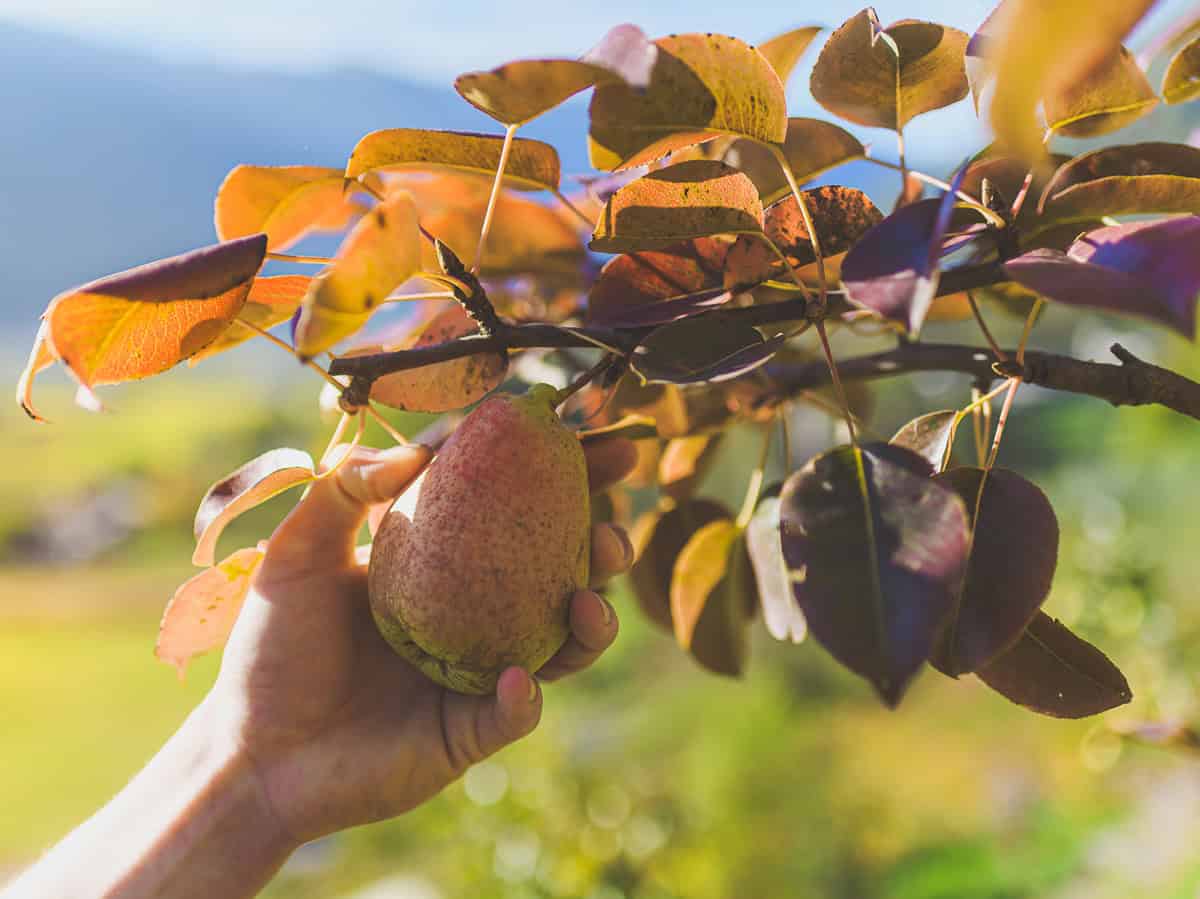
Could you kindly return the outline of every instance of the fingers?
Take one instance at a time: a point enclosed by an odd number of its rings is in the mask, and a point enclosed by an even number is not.
[[[617,436],[588,442],[583,448],[587,462],[589,480],[592,492],[598,492],[614,485],[630,473],[638,462],[637,450],[632,441]]]
[[[447,755],[453,768],[460,772],[532,732],[540,719],[542,704],[541,691],[535,679],[517,666],[505,670],[498,680],[495,695],[488,697],[462,695],[448,691],[444,692],[444,735]]]
[[[354,449],[333,475],[314,482],[307,494],[273,534],[268,547],[268,557],[277,562],[303,566],[306,570],[318,567],[341,566],[353,563],[355,538],[371,506],[393,500],[420,474],[431,458],[431,451],[422,446],[397,446],[384,450],[360,446]],[[337,461],[346,450],[344,445],[331,450],[323,464],[327,467]]]
[[[617,636],[619,625],[615,611],[605,599],[592,591],[579,591],[573,596],[570,611],[571,634],[564,645],[537,674],[541,680],[552,681],[587,668],[610,646]]]
[[[612,578],[625,572],[634,562],[634,550],[631,542],[624,529],[618,525],[610,523],[594,525],[592,530],[591,545],[590,581],[591,587],[599,587]]]

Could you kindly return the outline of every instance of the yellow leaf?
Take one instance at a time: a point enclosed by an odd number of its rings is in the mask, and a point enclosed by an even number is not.
[[[473,172],[493,176],[499,165],[503,137],[467,132],[396,128],[372,132],[361,139],[353,150],[345,172],[346,178],[358,178],[366,173],[411,170],[435,171],[444,170]],[[505,168],[505,185],[522,190],[557,190],[560,178],[559,156],[553,146],[536,140],[514,138]]]
[[[1159,102],[1151,86],[1133,56],[1123,47],[1119,47],[1106,62],[1096,68],[1085,78],[1066,86],[1055,94],[1045,96],[1044,107],[1048,125],[1056,134],[1076,138],[1094,137],[1116,131],[1147,114]]]
[[[754,48],[735,38],[712,34],[684,34],[657,39],[659,51],[648,87],[642,92],[617,83],[597,86],[590,107],[589,153],[593,166],[607,171],[633,167],[719,135],[727,134],[778,143],[786,137],[787,117],[783,84],[765,57]]]
[[[818,26],[808,26],[795,29],[776,36],[760,44],[757,49],[769,62],[781,81],[785,84],[801,56],[822,29]]]
[[[341,171],[333,168],[310,166],[269,166],[239,165],[230,171],[218,190],[215,205],[215,225],[219,239],[226,240],[262,232],[268,235],[268,251],[281,251],[296,243],[312,231],[338,231],[365,208],[354,202]]]
[[[692,535],[680,552],[674,566],[670,593],[671,615],[677,641],[683,649],[690,648],[695,630],[711,594],[715,591],[727,574],[732,551],[742,532],[732,520],[722,519],[707,524]]]
[[[314,279],[301,304],[301,314],[296,333],[297,351],[310,358],[360,329],[374,310],[392,291],[420,270],[421,251],[416,208],[410,195],[400,191],[375,208],[358,223],[342,243],[331,266]]]

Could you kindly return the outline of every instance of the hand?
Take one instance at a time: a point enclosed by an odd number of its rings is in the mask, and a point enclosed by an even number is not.
[[[386,451],[357,448],[332,477],[318,482],[275,532],[227,646],[210,704],[229,713],[226,721],[252,763],[261,793],[286,837],[297,844],[336,830],[395,816],[430,798],[472,765],[532,731],[541,716],[541,691],[535,679],[517,667],[502,672],[494,697],[464,696],[435,685],[393,652],[377,631],[368,608],[365,566],[355,545],[359,530],[373,510],[372,520],[418,476],[430,459],[429,451],[419,447],[396,447]],[[614,640],[619,625],[609,603],[593,591],[579,591],[571,600],[569,642],[538,672],[541,680],[551,680],[588,667]],[[593,587],[629,567],[633,548],[620,527],[601,524],[592,530]],[[616,439],[593,444],[586,452],[592,489],[601,490],[624,477],[636,461],[632,443]]]

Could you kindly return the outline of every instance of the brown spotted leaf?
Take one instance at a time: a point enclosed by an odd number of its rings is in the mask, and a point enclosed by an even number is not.
[[[118,273],[64,292],[53,299],[43,315],[46,326],[45,345],[86,388],[143,378],[163,371],[203,350],[223,333],[242,308],[265,254],[267,238],[259,233]]]
[[[390,407],[408,411],[435,413],[459,409],[478,401],[503,381],[508,368],[507,354],[478,354],[385,375],[374,382],[370,397]],[[435,317],[411,343],[411,347],[422,347],[450,341],[477,332],[477,323],[457,304],[453,304]]]
[[[264,553],[261,548],[245,548],[236,551],[216,565],[190,579],[178,588],[166,608],[160,626],[154,652],[158,659],[174,666],[182,680],[188,663],[192,658],[223,646],[229,637]]]
[[[745,174],[717,160],[693,160],[668,166],[650,173],[618,190],[607,202],[590,242],[591,249],[603,252],[627,252],[664,247],[681,241],[721,234],[762,233],[763,211],[757,190]]]
[[[503,143],[501,136],[466,132],[403,128],[395,128],[372,132],[361,139],[353,150],[345,172],[345,178],[359,178],[371,172],[424,171],[454,171],[493,176],[498,167]],[[506,164],[504,183],[509,187],[524,190],[557,190],[560,178],[560,159],[553,146],[537,140],[514,138]]]
[[[410,195],[401,191],[376,207],[356,225],[340,246],[331,266],[314,279],[302,302],[300,318],[296,328],[296,348],[303,356],[312,357],[359,330],[382,301],[394,290],[418,272],[421,264],[421,240],[418,229],[416,208]]]
[[[874,10],[868,7],[838,28],[822,49],[813,70],[810,85],[814,99],[831,112],[856,124],[900,130],[914,116],[955,103],[969,93],[963,59],[969,36],[956,29],[917,20],[902,20],[882,29]]]
[[[686,147],[725,134],[772,142],[782,141],[786,135],[786,101],[782,83],[763,54],[738,39],[714,34],[684,34],[657,39],[658,53],[648,86],[640,91],[621,84],[598,85],[590,104],[589,154],[594,167],[603,170],[618,170],[640,165]]]
[[[281,448],[269,451],[248,462],[230,475],[212,485],[201,501],[194,522],[194,534],[197,542],[192,561],[197,566],[209,566],[214,563],[216,546],[221,533],[234,518],[291,488],[312,481],[315,477],[312,457],[307,453],[297,449]]]
[[[1150,112],[1159,100],[1134,57],[1123,47],[1118,47],[1114,53],[1086,77],[1045,96],[1044,109],[1048,125],[1056,134],[1077,138],[1093,137],[1119,130]]]
[[[613,28],[600,43],[580,59],[540,59],[515,61],[491,70],[466,73],[455,80],[454,87],[463,98],[486,114],[506,125],[516,125],[537,117],[577,93],[600,83],[611,82],[623,83],[633,89],[643,89],[648,85],[657,56],[657,49],[636,26],[625,24]]]
[[[339,169],[313,166],[271,166],[239,165],[230,171],[219,188],[215,202],[215,224],[218,238],[223,241],[260,233],[268,235],[268,251],[283,251],[313,232],[342,230],[354,217],[366,209],[353,199],[353,190]]]
[[[727,246],[711,238],[701,238],[655,250],[617,256],[605,262],[588,295],[587,321],[616,321],[632,310],[644,305],[721,286]]]
[[[1011,701],[1038,713],[1059,718],[1080,718],[1098,714],[1129,702],[1133,695],[1122,672],[1097,648],[1074,634],[1058,621],[1039,611],[1018,642],[975,674],[987,685]]]
[[[840,259],[873,227],[883,220],[882,214],[863,191],[852,188],[837,186],[826,186],[803,191],[802,195],[814,225],[826,261],[826,276],[835,280],[840,270]],[[815,264],[815,256],[802,213],[795,197],[788,195],[766,210],[764,231],[797,270]],[[725,269],[725,282],[728,287],[752,286],[770,278],[784,276],[783,264],[763,240],[749,236],[740,237],[729,252]]]

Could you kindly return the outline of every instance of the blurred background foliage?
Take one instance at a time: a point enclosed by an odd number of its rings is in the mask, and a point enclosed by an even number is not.
[[[927,671],[894,713],[810,641],[796,647],[774,643],[757,623],[751,662],[741,682],[707,675],[642,617],[621,582],[609,591],[622,616],[622,637],[593,671],[547,689],[544,721],[535,735],[474,770],[433,802],[401,819],[337,835],[301,849],[267,891],[266,896],[443,899],[470,897],[636,899],[816,896],[832,899],[1196,899],[1200,884],[1200,757],[1123,740],[1116,732],[1144,722],[1200,722],[1199,427],[1162,409],[1117,409],[1028,387],[1021,391],[999,459],[1047,491],[1063,528],[1058,572],[1047,609],[1108,652],[1128,675],[1135,702],[1098,719],[1073,723],[1042,718],[1008,704],[970,677],[956,683]],[[39,403],[55,424],[35,427],[14,404],[0,406],[0,879],[40,853],[117,791],[173,731],[213,680],[217,657],[193,663],[184,684],[151,654],[160,613],[175,587],[191,575],[191,517],[207,485],[261,451],[284,444],[319,452],[332,425],[315,414],[320,383],[267,346],[248,346],[197,367],[103,394],[111,411],[95,416],[73,408],[62,375],[46,378]],[[52,293],[76,282],[208,242],[212,190],[235,162],[336,164],[362,132],[392,125],[489,129],[487,122],[441,88],[360,72],[255,75],[137,54],[4,22],[1,9],[0,104],[24,132],[0,148],[0,258],[15,298],[0,313],[11,329],[0,343],[0,373],[13,384],[39,311]],[[1200,377],[1200,356],[1193,345],[1122,319],[1050,309],[1034,332],[1033,345],[1102,360],[1115,339],[1146,359]],[[867,427],[885,438],[916,413],[964,404],[970,386],[962,377],[929,374],[873,386]],[[909,138],[913,162],[942,175],[982,139],[966,103],[947,115],[933,114]],[[701,490],[737,505],[753,443],[734,433]],[[792,415],[796,464],[839,440],[838,425],[813,406],[797,404]],[[916,14],[973,29],[992,4],[915,2],[879,6],[883,20]],[[533,134],[560,144],[568,170],[582,166],[583,107],[575,102]],[[237,520],[221,542],[227,551],[265,537],[295,499],[290,493]],[[1197,124],[1194,106],[1155,113],[1122,140],[1181,139]],[[846,167],[824,179],[863,186],[888,209],[897,184],[877,171]],[[984,309],[1004,345],[1016,343],[1021,321],[988,304]],[[752,39],[788,26],[773,12],[741,30]],[[489,32],[486,57],[461,66],[494,65],[512,55]],[[932,325],[927,337],[978,341],[962,325]],[[793,114],[807,114],[804,69],[792,82]],[[869,352],[873,345],[842,335],[840,353]],[[975,458],[966,426],[957,448],[961,461]],[[567,44],[541,51],[583,50],[590,32]],[[396,416],[396,425],[413,434],[424,421]],[[858,10],[840,2],[826,24]]]

